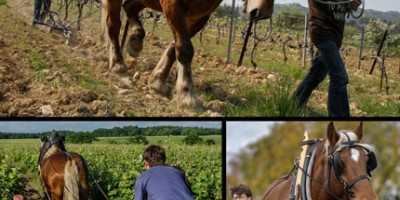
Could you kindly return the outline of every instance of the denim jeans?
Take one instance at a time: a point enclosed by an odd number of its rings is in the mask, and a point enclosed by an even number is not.
[[[50,10],[51,2],[51,0],[35,0],[34,3],[34,9],[33,20],[36,21],[41,21],[44,19],[42,19],[44,12],[46,12]],[[43,11],[42,9],[43,6]]]
[[[294,93],[294,98],[300,107],[304,106],[308,100],[313,90],[325,79],[328,74],[330,78],[328,96],[328,113],[329,117],[350,117],[348,94],[347,93],[348,76],[345,67],[345,66],[340,54],[340,48],[337,43],[327,40],[329,41],[322,42],[317,45],[318,50],[316,55],[312,62],[312,65],[308,73],[305,78],[300,84]]]

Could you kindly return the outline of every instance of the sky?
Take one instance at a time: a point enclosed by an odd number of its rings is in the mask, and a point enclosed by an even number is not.
[[[261,138],[269,135],[269,127],[273,125],[273,124],[277,122],[267,122],[253,121],[239,122],[227,121],[226,124],[226,168],[227,166],[226,172],[229,173],[230,171],[230,167],[228,164],[229,162],[234,156],[236,154],[243,150],[248,145],[260,139]]]
[[[400,12],[400,5],[399,0],[364,0],[365,2],[365,9],[370,9],[387,12],[388,11],[396,11]],[[306,7],[308,7],[308,0],[275,0],[275,3],[280,4],[294,3],[298,3]],[[222,1],[226,4],[232,5],[232,0],[224,0]],[[235,4],[237,5],[241,5],[243,4],[241,0],[235,0]]]
[[[92,131],[99,128],[107,128],[127,126],[136,126],[140,127],[157,126],[183,126],[196,127],[217,128],[221,128],[221,121],[208,121],[204,122],[200,121],[2,121],[0,124],[0,132],[7,132],[16,133],[20,132],[27,133],[33,133],[44,132],[54,130],[86,131]]]

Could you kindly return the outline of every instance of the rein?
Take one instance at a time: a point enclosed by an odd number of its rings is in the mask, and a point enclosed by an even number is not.
[[[306,170],[305,170],[301,167],[298,165],[295,166],[302,171],[303,171],[304,174],[310,178],[310,180],[315,182],[319,187],[330,195],[337,200],[342,200],[342,199],[338,197],[331,192],[330,191],[329,189],[324,188],[322,183],[320,183],[317,179],[313,178],[310,174],[308,174]]]
[[[251,29],[253,28],[253,33],[254,31],[253,40],[253,47],[251,53],[251,62],[254,68],[254,70],[257,66],[257,65],[254,60],[254,53],[257,46],[259,42],[266,41],[270,36],[272,32],[272,17],[270,17],[270,25],[268,31],[264,36],[265,37],[259,38],[257,35],[257,26],[258,20],[256,21],[250,20],[249,23],[246,33],[243,45],[240,56],[237,66],[241,66],[246,49],[249,37],[252,34]],[[254,23],[254,27],[253,27],[253,23]]]

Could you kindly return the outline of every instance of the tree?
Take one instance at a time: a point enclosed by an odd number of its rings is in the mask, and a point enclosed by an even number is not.
[[[212,139],[207,139],[205,142],[206,145],[215,145],[216,142]]]
[[[193,132],[190,133],[183,139],[183,143],[189,145],[200,144],[204,141],[203,140],[197,133]]]
[[[97,140],[92,134],[88,133],[79,132],[77,133],[71,134],[67,136],[67,141],[71,143],[80,143],[78,144],[87,143],[91,143],[96,140]]]
[[[135,135],[137,136],[131,137],[128,139],[129,143],[138,144],[142,144],[146,145],[150,143],[149,142],[147,138],[145,137],[147,136],[141,135]]]

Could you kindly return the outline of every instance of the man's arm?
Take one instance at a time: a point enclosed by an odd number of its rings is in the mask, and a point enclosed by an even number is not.
[[[136,182],[135,184],[134,199],[135,200],[143,200],[147,199],[146,191],[144,187],[143,181],[139,177]]]
[[[357,9],[362,3],[362,0],[353,0],[350,4],[350,8],[353,10]]]

